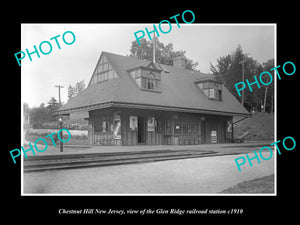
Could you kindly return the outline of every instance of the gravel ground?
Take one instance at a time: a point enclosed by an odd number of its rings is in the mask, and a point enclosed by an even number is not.
[[[240,167],[243,171],[239,172],[235,163],[234,159],[244,155],[229,155],[222,156],[174,160],[158,162],[101,167],[78,169],[58,170],[30,173],[23,174],[23,194],[150,194],[201,194],[218,193],[239,183],[250,180],[266,176],[274,173],[274,157],[266,161],[262,160],[259,165],[256,160],[252,160],[253,168],[247,163]],[[255,154],[249,154],[252,158]],[[265,158],[269,157],[267,152]]]

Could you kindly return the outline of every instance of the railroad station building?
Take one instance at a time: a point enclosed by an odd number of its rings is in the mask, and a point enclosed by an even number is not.
[[[90,145],[97,145],[194,145],[206,143],[222,143],[231,142],[233,137],[232,121],[234,116],[250,116],[248,112],[230,92],[219,82],[214,79],[213,75],[205,74],[197,71],[185,69],[185,59],[181,57],[173,59],[173,66],[165,65],[135,58],[136,57],[123,56],[106,52],[102,52],[86,89],[71,99],[56,112],[61,115],[68,115],[72,118],[83,118],[88,120],[89,128],[88,132]]]

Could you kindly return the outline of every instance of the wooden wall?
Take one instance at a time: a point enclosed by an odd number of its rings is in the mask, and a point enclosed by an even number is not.
[[[194,145],[208,143],[212,143],[211,138],[211,131],[217,131],[217,143],[224,143],[229,140],[226,137],[226,127],[227,121],[233,117],[217,116],[200,114],[182,113],[158,111],[150,110],[130,109],[110,108],[110,109],[90,111],[89,123],[90,127],[88,131],[90,144],[95,145],[138,145],[138,131],[131,131],[129,126],[129,116],[137,116],[145,119],[145,143],[141,144],[152,145]],[[119,112],[121,116],[121,139],[114,139],[110,127],[114,112]],[[147,131],[147,118],[151,116],[155,118],[159,124],[159,129],[155,129],[155,131]],[[98,127],[102,117],[107,118],[108,122],[106,132],[96,131],[95,128],[96,122]],[[185,126],[181,133],[175,130],[176,125]],[[171,131],[167,131],[167,127],[171,127]],[[191,129],[187,133],[187,129]]]
[[[225,143],[226,141],[225,130],[226,132],[226,124],[229,117],[215,116],[210,115],[205,117],[205,123],[204,121],[205,131],[205,143],[212,143],[211,135],[211,131],[216,131],[217,133],[217,143]]]
[[[142,110],[137,110],[133,111],[129,110],[123,110],[121,115],[122,121],[122,144],[125,145],[137,145],[138,143],[138,131],[131,131],[129,125],[129,117],[131,116],[135,116],[142,117],[146,119],[149,116],[153,116],[157,120],[161,120],[161,116],[153,111],[150,115],[149,113]],[[144,134],[146,139],[144,144],[151,145],[161,145],[162,143],[162,133],[156,130],[154,131],[147,131],[147,121],[145,121],[145,131],[144,129],[145,134]]]
[[[122,133],[122,145],[137,145],[137,131],[131,131],[129,125],[129,116],[122,114],[121,118],[122,124],[122,129],[121,127]]]

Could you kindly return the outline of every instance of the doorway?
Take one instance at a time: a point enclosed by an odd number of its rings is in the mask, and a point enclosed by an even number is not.
[[[146,142],[146,122],[145,117],[138,116],[138,144],[145,144]]]

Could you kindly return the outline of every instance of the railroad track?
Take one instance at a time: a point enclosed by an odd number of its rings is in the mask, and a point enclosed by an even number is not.
[[[159,161],[180,159],[201,157],[205,157],[215,155],[224,155],[224,153],[219,153],[211,151],[189,150],[161,150],[159,151],[155,150],[149,151],[121,152],[105,153],[93,153],[79,154],[57,155],[45,155],[31,156],[24,160],[24,172],[34,172],[47,170],[62,169],[68,169],[88,167],[103,166],[108,166],[125,164],[136,163],[142,163]]]

